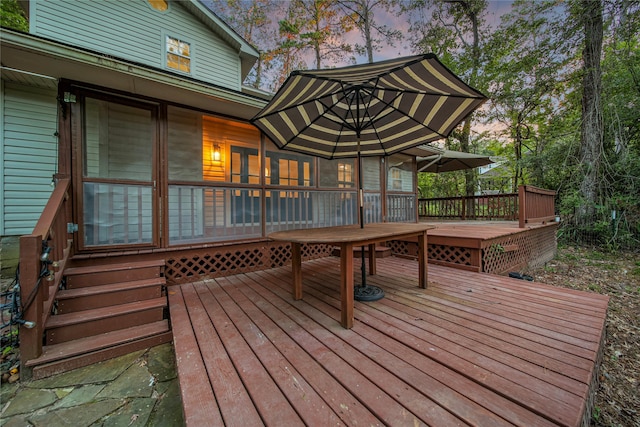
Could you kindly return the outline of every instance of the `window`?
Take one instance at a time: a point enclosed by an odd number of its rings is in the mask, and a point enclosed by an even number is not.
[[[353,163],[347,163],[340,162],[338,165],[338,188],[348,188],[353,186]]]
[[[414,192],[413,181],[413,167],[412,158],[409,156],[401,154],[395,154],[388,157],[387,164],[387,189],[391,191],[408,192]]]
[[[166,67],[186,73],[191,73],[191,50],[190,43],[170,36],[166,36]]]
[[[355,159],[343,159],[335,160],[319,159],[319,181],[320,187],[329,188],[351,188],[355,187],[354,173],[355,167]]]
[[[314,186],[314,160],[312,157],[294,154],[267,151],[266,156],[266,162],[265,177],[267,185],[298,186]]]
[[[152,8],[158,11],[163,12],[167,11],[169,6],[167,1],[165,0],[147,0],[147,1]]]
[[[246,148],[233,146],[231,149],[231,180],[233,183],[252,184],[259,184],[260,177],[259,168],[259,164],[258,149],[254,148]]]

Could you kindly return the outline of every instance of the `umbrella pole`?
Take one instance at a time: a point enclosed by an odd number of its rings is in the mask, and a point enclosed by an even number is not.
[[[363,182],[362,163],[360,153],[360,142],[358,139],[358,180],[359,192],[358,196],[359,202],[359,214],[360,228],[364,228],[364,201]],[[365,248],[363,245],[361,248],[361,270],[362,282],[361,286],[366,288],[366,277],[365,254]]]
[[[382,299],[384,296],[384,291],[379,287],[366,284],[366,273],[365,250],[365,246],[361,246],[361,274],[362,280],[360,286],[354,285],[354,299],[358,301],[376,301]],[[364,203],[363,180],[362,163],[360,153],[360,141],[358,137],[358,154],[357,158],[358,166],[358,193],[359,215],[360,227],[364,229]],[[375,257],[375,253],[371,255]]]

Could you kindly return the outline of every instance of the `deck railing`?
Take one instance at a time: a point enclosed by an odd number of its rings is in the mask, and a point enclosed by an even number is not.
[[[520,228],[524,228],[525,224],[552,221],[555,217],[555,191],[542,189],[526,185],[519,187],[519,193],[474,196],[468,197],[464,196],[436,198],[422,198],[418,200],[418,216],[425,218],[469,220],[518,220]]]
[[[63,275],[65,264],[72,254],[73,248],[73,241],[68,234],[74,231],[72,222],[72,208],[69,194],[70,179],[64,178],[59,180],[32,233],[20,237],[19,280],[21,292],[22,318],[24,322],[20,329],[21,372],[25,378],[29,378],[29,372],[25,365],[27,361],[37,358],[42,354],[43,331]]]
[[[555,219],[555,200],[556,192],[552,190],[543,189],[527,185],[519,186],[519,197],[520,201],[519,210],[519,227],[524,228],[526,223],[541,223],[551,221]]]
[[[426,217],[444,219],[460,219],[465,220],[469,219],[484,220],[516,220],[518,216],[518,194],[505,194],[474,196],[468,197],[464,196],[439,198],[419,199],[418,211],[420,217]]]
[[[387,209],[386,222],[415,222],[416,208],[415,206],[416,202],[415,194],[388,194],[386,199],[387,205]]]

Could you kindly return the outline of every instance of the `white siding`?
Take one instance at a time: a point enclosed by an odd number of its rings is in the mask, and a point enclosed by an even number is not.
[[[52,177],[56,170],[57,160],[57,114],[56,91],[19,85],[9,82],[4,82],[2,128],[2,167],[3,177],[2,200],[2,235],[19,235],[31,233],[52,191]]]
[[[36,0],[31,2],[31,26],[30,30],[33,34],[161,69],[165,69],[165,34],[179,38],[190,43],[192,50],[192,64],[191,77],[235,90],[241,90],[241,65],[238,53],[177,2],[171,1],[167,12],[159,12],[152,9],[145,0],[110,1],[64,0],[48,1]]]

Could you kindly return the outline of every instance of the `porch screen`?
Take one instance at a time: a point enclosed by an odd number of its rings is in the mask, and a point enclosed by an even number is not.
[[[169,176],[168,213],[169,238],[171,244],[229,240],[262,236],[261,224],[262,220],[259,153],[260,135],[256,128],[248,124],[221,118],[182,108],[168,107],[168,172]]]
[[[415,222],[417,213],[417,198],[414,185],[413,159],[411,156],[400,154],[391,155],[387,160],[387,175],[386,220],[390,222]]]
[[[382,212],[381,187],[381,157],[364,157],[361,159],[363,171],[364,205],[364,219],[365,223],[372,223],[383,222]]]
[[[152,108],[141,108],[93,98],[86,98],[84,108],[83,159],[83,233],[85,246],[132,244],[147,244],[153,242],[153,164],[155,136],[155,122]]]

